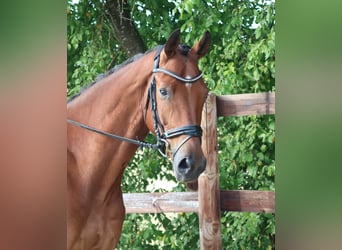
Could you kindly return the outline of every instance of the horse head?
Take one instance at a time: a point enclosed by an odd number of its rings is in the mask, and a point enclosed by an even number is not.
[[[180,44],[180,31],[176,30],[171,35],[164,46],[160,48],[155,57],[154,66],[150,87],[148,95],[151,103],[151,109],[147,110],[146,123],[148,127],[164,145],[162,151],[172,160],[174,172],[177,179],[182,182],[194,182],[205,169],[206,161],[201,148],[201,142],[202,130],[200,126],[202,110],[208,91],[198,66],[198,60],[208,53],[210,49],[211,41],[209,32],[205,32],[202,38],[192,47]]]

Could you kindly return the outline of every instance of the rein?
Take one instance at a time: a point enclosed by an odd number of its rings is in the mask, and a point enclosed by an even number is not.
[[[67,119],[67,122],[75,126],[77,126],[91,131],[100,134],[110,137],[110,138],[119,140],[134,144],[135,144],[142,147],[150,148],[154,149],[158,149],[158,145],[156,144],[148,143],[143,141],[137,140],[132,139],[109,133],[95,128],[84,124],[73,120],[71,119]]]
[[[115,139],[134,144],[139,146],[153,149],[157,150],[165,157],[167,157],[167,150],[169,146],[167,139],[175,137],[182,135],[188,135],[177,147],[174,151],[172,157],[174,157],[178,151],[187,141],[193,137],[199,137],[201,141],[202,132],[202,128],[198,125],[188,125],[172,129],[165,131],[164,127],[160,119],[157,108],[156,95],[156,86],[155,73],[163,73],[168,75],[184,83],[193,83],[199,80],[202,76],[202,72],[198,75],[192,78],[185,78],[178,75],[173,72],[163,68],[159,68],[160,54],[164,46],[160,46],[154,58],[154,67],[152,70],[152,78],[148,92],[148,96],[146,102],[146,112],[149,105],[151,99],[151,109],[153,117],[153,123],[154,129],[156,136],[157,142],[153,144],[138,140],[132,139],[109,133],[84,124],[67,118],[67,122],[71,124],[109,137]]]

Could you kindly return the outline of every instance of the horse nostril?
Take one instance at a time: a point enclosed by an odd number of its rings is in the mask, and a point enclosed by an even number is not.
[[[179,172],[183,174],[185,174],[190,171],[193,165],[193,160],[189,157],[185,157],[185,158],[181,160],[178,166]]]

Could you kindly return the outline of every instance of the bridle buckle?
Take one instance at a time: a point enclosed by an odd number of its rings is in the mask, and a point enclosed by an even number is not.
[[[171,158],[169,157],[173,154],[172,153],[171,147],[169,143],[166,139],[160,138],[158,142],[159,146],[158,144],[158,150],[161,155],[166,158]]]

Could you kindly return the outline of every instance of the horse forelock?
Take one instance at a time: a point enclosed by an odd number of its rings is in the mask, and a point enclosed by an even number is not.
[[[183,44],[179,44],[179,48],[182,55],[187,56],[189,51],[190,51],[191,47],[187,45]]]

